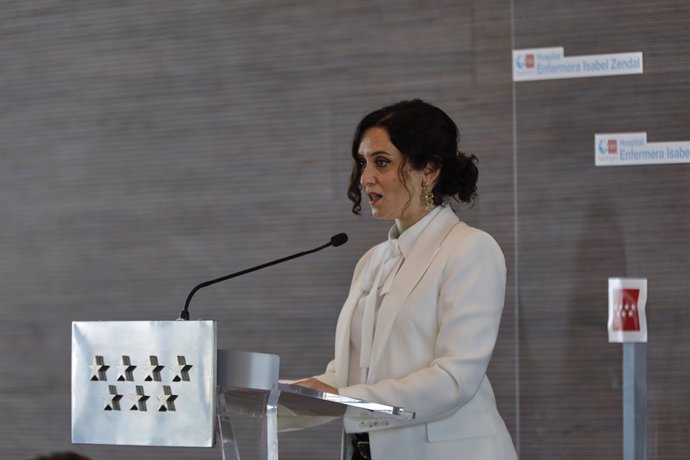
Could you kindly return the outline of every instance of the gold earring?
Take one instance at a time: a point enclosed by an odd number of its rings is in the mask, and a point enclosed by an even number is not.
[[[422,202],[424,205],[427,212],[431,211],[434,207],[434,198],[433,191],[427,182],[423,180],[422,184],[421,197]]]

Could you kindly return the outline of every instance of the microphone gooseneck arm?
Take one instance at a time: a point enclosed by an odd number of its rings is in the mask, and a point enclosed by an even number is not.
[[[189,305],[194,294],[201,288],[211,285],[239,276],[293,259],[307,255],[321,250],[331,246],[339,246],[343,244],[347,241],[347,234],[341,233],[332,237],[329,242],[316,248],[285,257],[250,268],[201,283],[195,286],[190,292],[186,300],[184,308],[180,313],[179,320],[189,320]]]

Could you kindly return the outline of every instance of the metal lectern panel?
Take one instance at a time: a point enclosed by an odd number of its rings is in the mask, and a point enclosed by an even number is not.
[[[129,322],[73,322],[72,327],[72,441],[76,443],[167,446],[211,447],[214,442],[216,379],[216,323],[212,321],[133,321]]]

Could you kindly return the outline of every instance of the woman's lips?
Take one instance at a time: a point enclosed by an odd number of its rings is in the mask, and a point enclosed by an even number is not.
[[[375,193],[369,193],[367,194],[368,196],[370,205],[374,205],[380,201],[382,197],[383,196]]]

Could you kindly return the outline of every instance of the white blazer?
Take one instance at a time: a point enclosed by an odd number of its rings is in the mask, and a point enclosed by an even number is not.
[[[343,395],[407,408],[416,411],[416,418],[410,421],[394,421],[377,417],[364,419],[344,417],[345,432],[369,432],[373,460],[504,460],[517,458],[510,436],[497,410],[492,388],[485,372],[493,351],[504,303],[506,268],[502,251],[491,236],[460,221],[449,207],[444,207],[433,219],[422,233],[394,279],[390,291],[382,300],[375,329],[368,380],[365,384],[347,386],[348,378],[350,327],[353,312],[361,295],[360,278],[366,266],[382,245],[370,249],[357,264],[349,294],[338,319],[335,341],[335,359],[329,363],[326,373],[316,378],[338,388]]]

